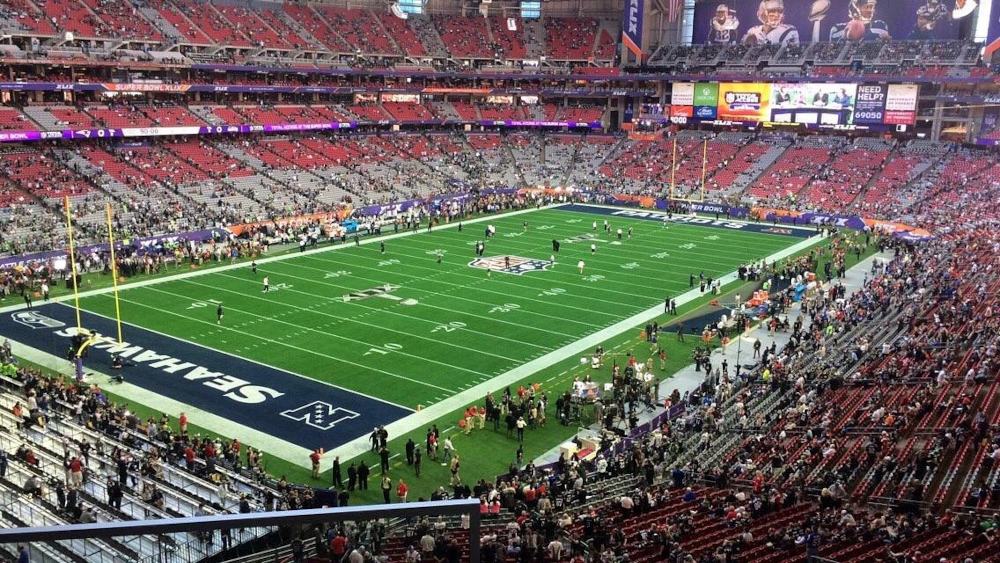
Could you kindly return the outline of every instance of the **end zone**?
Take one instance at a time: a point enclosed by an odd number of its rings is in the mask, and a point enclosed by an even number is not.
[[[113,353],[125,359],[129,365],[119,372],[129,384],[185,405],[208,412],[262,434],[309,451],[319,447],[332,450],[370,432],[372,427],[389,424],[410,414],[412,410],[236,356],[213,350],[133,325],[127,325],[124,344],[120,345],[113,339],[104,339],[92,345],[83,365],[109,374]],[[46,304],[27,311],[5,312],[0,323],[0,336],[64,359],[76,329],[75,314],[71,307],[59,304]],[[81,310],[83,327],[104,335],[117,334],[113,319]],[[107,389],[114,394],[114,386]]]

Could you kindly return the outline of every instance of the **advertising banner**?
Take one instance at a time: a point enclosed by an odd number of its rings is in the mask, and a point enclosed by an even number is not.
[[[719,87],[719,83],[697,83],[694,87],[694,96],[693,105],[697,106],[716,107],[718,106]]]
[[[670,106],[669,115],[672,117],[683,117],[690,118],[694,116],[694,107],[689,105],[681,106],[677,106],[674,105]]]
[[[954,1],[904,0],[884,0],[868,3],[851,0],[709,0],[695,3],[693,42],[724,44],[741,42],[751,44],[784,44],[826,41],[931,40],[951,40],[962,38],[963,23],[977,12],[971,0],[962,1],[960,9]]]
[[[885,106],[884,123],[888,125],[914,125],[916,120],[916,112],[919,93],[919,86],[914,84],[888,84]]]
[[[769,112],[771,84],[749,83],[721,83],[719,87],[717,119],[727,121],[744,121],[757,122],[768,121],[770,117]]]
[[[884,120],[885,104],[888,91],[888,86],[883,84],[863,84],[857,86],[854,116],[854,124],[883,124]]]
[[[695,83],[672,83],[671,104],[673,105],[688,106],[694,106],[695,90]]]
[[[645,4],[645,0],[625,0],[622,25],[622,39],[623,45],[637,57],[641,59],[643,55],[642,46],[643,21]]]

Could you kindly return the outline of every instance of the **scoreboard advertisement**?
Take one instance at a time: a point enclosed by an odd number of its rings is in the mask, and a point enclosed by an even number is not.
[[[674,123],[698,122],[722,125],[802,125],[813,128],[868,129],[915,125],[919,86],[910,84],[801,83],[676,83],[672,85],[670,117]]]

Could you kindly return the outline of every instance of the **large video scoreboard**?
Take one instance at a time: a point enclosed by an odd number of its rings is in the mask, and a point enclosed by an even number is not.
[[[670,121],[677,123],[703,123],[725,125],[800,125],[812,128],[885,130],[913,126],[916,120],[919,86],[911,84],[801,83],[706,83],[674,83],[672,87],[669,114]]]

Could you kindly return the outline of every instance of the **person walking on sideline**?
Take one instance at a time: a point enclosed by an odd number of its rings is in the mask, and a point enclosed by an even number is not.
[[[402,478],[400,478],[397,484],[396,490],[397,498],[399,503],[406,503],[407,501],[408,487]]]

